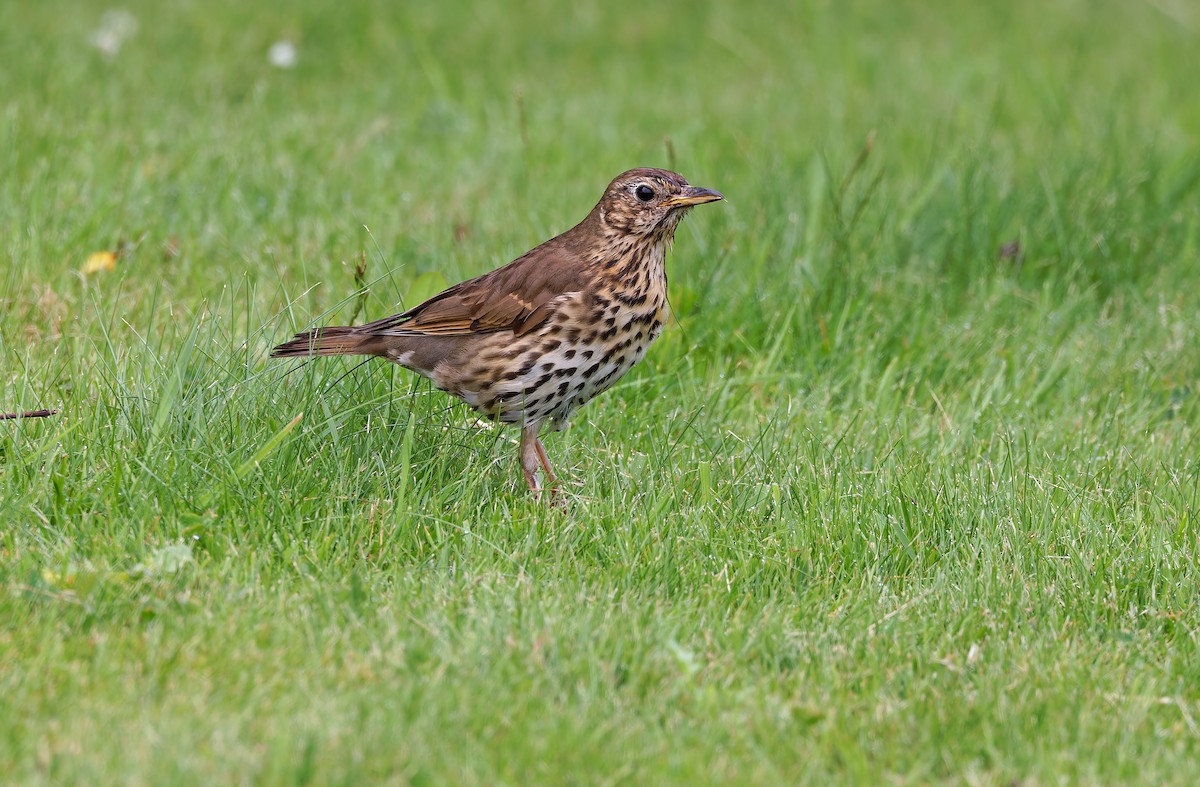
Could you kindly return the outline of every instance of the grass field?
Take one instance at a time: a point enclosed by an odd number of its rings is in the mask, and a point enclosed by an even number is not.
[[[410,4],[303,1],[287,4],[130,0],[121,7],[50,0],[0,5],[0,412],[58,407],[56,418],[0,422],[0,783],[29,784],[1191,783],[1200,768],[1200,251],[1200,7],[1186,0],[951,3],[734,2]],[[505,262],[581,219],[612,176],[633,165],[669,166],[729,197],[688,217],[669,260],[674,320],[640,367],[546,442],[571,498],[565,513],[534,502],[519,478],[514,433],[479,426],[467,410],[400,368],[330,358],[303,366],[267,360],[271,345],[314,323],[374,319]],[[267,61],[275,41],[296,44],[293,68]],[[81,273],[93,253],[116,252],[114,269]]]

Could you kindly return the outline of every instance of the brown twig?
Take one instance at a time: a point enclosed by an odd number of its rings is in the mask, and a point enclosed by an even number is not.
[[[360,314],[364,311],[369,292],[369,286],[366,281],[367,265],[367,260],[365,256],[365,250],[360,252],[360,260],[356,265],[354,271],[354,279],[357,292],[357,297],[354,310],[348,322],[353,325],[357,320]]]
[[[43,409],[39,410],[18,413],[14,413],[0,414],[0,420],[7,420],[27,418],[44,418],[57,414],[59,410],[53,409]]]

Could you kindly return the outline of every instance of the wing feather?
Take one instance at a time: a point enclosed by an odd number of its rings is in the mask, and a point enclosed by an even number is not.
[[[560,236],[496,270],[453,286],[408,311],[361,326],[358,331],[383,335],[432,335],[443,336],[466,335],[511,330],[520,335],[535,329],[553,314],[563,295],[585,289],[588,280],[583,259],[566,243],[556,243]]]

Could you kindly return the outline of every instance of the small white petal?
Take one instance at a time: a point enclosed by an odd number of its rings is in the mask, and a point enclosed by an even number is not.
[[[91,44],[107,56],[111,57],[117,54],[125,41],[134,35],[138,29],[138,22],[136,17],[128,11],[123,9],[108,10],[102,14],[97,29],[90,35]]]
[[[291,68],[296,64],[298,55],[296,46],[290,41],[282,40],[273,44],[270,48],[268,54],[268,59],[271,65],[280,68]]]

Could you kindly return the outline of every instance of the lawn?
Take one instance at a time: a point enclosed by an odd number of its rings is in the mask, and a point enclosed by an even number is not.
[[[133,0],[117,5],[52,0],[0,4],[0,412],[58,408],[53,418],[0,421],[0,782],[7,784],[363,784],[1190,783],[1200,771],[1200,154],[1200,7],[1185,0],[1009,2],[730,2],[413,4],[312,0],[282,4]],[[668,260],[673,319],[641,365],[545,443],[565,483],[566,511],[534,501],[520,480],[515,432],[491,428],[413,374],[378,361],[272,362],[269,347],[314,324],[374,320],[505,262],[583,218],[614,174],[636,165],[671,167],[729,199],[692,212]]]

